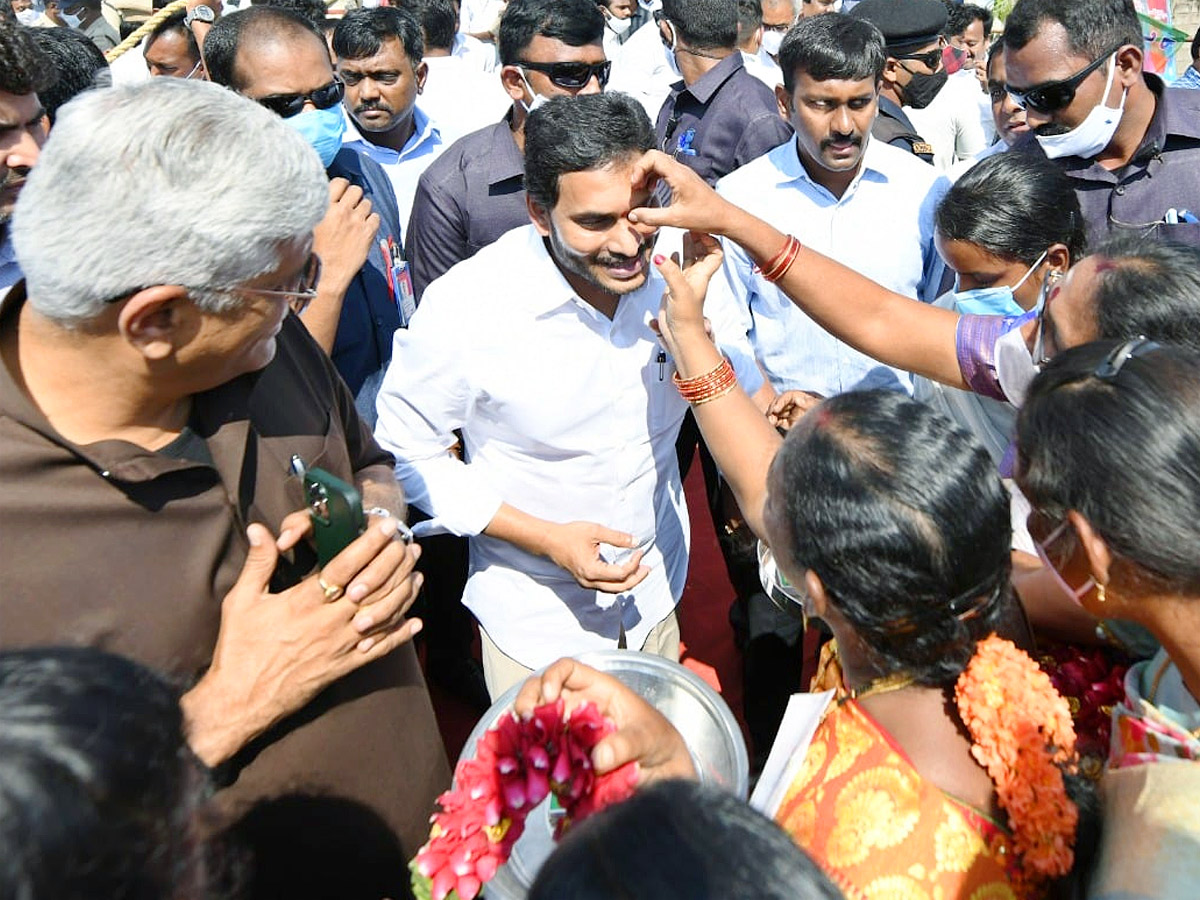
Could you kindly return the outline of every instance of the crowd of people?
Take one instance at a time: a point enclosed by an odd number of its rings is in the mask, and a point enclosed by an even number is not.
[[[11,0],[0,5],[0,826],[0,898],[404,897],[437,800],[452,779],[426,678],[482,712],[504,695],[525,715],[544,702],[595,703],[616,727],[592,752],[598,772],[636,762],[642,789],[569,833],[530,889],[530,897],[1142,898],[1195,900],[1200,885],[1200,554],[1200,35],[1191,42],[1192,66],[1170,83],[1150,71],[1134,0],[1018,0],[1006,14],[951,0],[283,0],[159,2],[144,25],[123,22],[106,0]],[[755,807],[705,784],[673,724],[618,681],[573,659],[591,650],[638,650],[678,662],[693,519],[710,515],[733,588],[730,627],[743,661],[753,775],[783,752],[785,779]],[[824,697],[809,740],[771,752],[791,693]],[[362,516],[331,552],[329,488]],[[700,466],[709,510],[688,510],[683,478]]]

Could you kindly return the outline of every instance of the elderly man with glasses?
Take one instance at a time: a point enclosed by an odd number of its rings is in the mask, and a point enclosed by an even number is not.
[[[229,827],[246,843],[250,896],[401,897],[407,889],[406,861],[424,841],[434,797],[449,784],[449,771],[411,640],[421,625],[404,617],[420,586],[416,548],[396,539],[405,507],[387,454],[373,441],[337,371],[294,315],[313,295],[319,272],[311,233],[328,205],[328,181],[312,149],[276,116],[229,91],[200,82],[158,77],[138,86],[87,92],[65,106],[16,206],[11,233],[25,277],[5,299],[0,316],[0,566],[4,574],[0,648],[72,644],[101,647],[152,666],[178,685],[189,745],[212,772],[217,790],[206,829]],[[313,529],[296,458],[356,487],[370,516],[366,531],[322,565],[308,538]],[[66,221],[75,229],[68,254],[57,240]],[[237,165],[213,166],[227,154]]]
[[[1089,244],[1123,235],[1148,237],[1200,247],[1200,93],[1165,86],[1158,76],[1145,72],[1141,26],[1132,0],[1020,0],[1006,22],[1004,57],[1009,97],[1025,110],[1026,122],[1033,134],[1019,142],[1014,150],[1042,154],[1056,160],[1074,183],[1087,226]]]
[[[256,5],[221,18],[204,40],[204,56],[211,81],[231,88],[277,114],[304,137],[320,157],[330,179],[329,210],[316,230],[314,247],[324,266],[317,294],[300,319],[327,352],[354,395],[360,413],[369,423],[374,421],[374,403],[383,372],[391,356],[393,334],[415,310],[411,281],[403,255],[396,196],[388,177],[379,164],[354,149],[342,146],[345,123],[342,107],[346,89],[334,72],[325,40],[305,19],[290,10]]]

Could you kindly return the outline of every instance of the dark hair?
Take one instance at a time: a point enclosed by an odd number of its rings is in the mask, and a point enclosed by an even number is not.
[[[877,27],[868,21],[839,13],[828,13],[802,19],[789,30],[783,39],[778,56],[786,91],[790,94],[794,91],[798,74],[802,72],[817,80],[860,80],[871,78],[878,82],[881,78],[887,59],[884,37]]]
[[[763,12],[761,0],[737,0],[738,24],[738,43],[745,41],[749,35],[763,25]]]
[[[1114,48],[1117,44],[1143,47],[1143,38],[1140,22],[1132,0],[1019,0],[1005,21],[1006,45],[1018,50],[1033,40],[1045,22],[1061,24],[1066,33],[1069,51],[1078,56],[1094,59]]]
[[[1200,555],[1196,551],[1196,523],[1200,515],[1200,354],[1188,348],[1164,344],[1125,361],[1115,378],[1102,379],[1094,373],[1121,343],[1101,341],[1066,350],[1056,355],[1033,381],[1018,417],[1018,483],[1035,508],[1058,520],[1074,509],[1085,517],[1117,555],[1132,561],[1167,585],[1190,592],[1200,591]]]
[[[733,49],[738,43],[738,8],[735,0],[662,0],[662,16],[673,24],[679,36],[689,46],[695,49]]]
[[[671,900],[841,900],[843,894],[778,825],[729,792],[690,781],[670,780],[656,783],[572,829],[541,868],[529,892],[528,900],[606,900],[610,898]]]
[[[1191,47],[1191,56],[1194,61],[1200,58],[1200,29],[1198,29],[1192,40]]]
[[[613,163],[640,155],[654,146],[654,133],[643,107],[626,93],[613,93],[554,98],[530,115],[525,128],[525,187],[529,197],[545,209],[553,209],[557,202],[560,175],[576,172],[597,170]]]
[[[419,0],[417,6],[424,35],[424,39],[426,47],[442,50],[451,50],[458,27],[458,20],[452,0]]]
[[[1099,264],[1095,272],[1091,297],[1096,318],[1097,338],[1121,340],[1143,335],[1154,340],[1182,344],[1200,353],[1200,248],[1147,238],[1126,238],[1109,241],[1095,250],[1093,256]]]
[[[11,24],[7,22],[0,26],[0,91],[18,96],[41,93],[54,83],[54,70],[51,63],[39,49],[32,36],[33,30],[18,26],[12,14],[11,5],[6,3]]]
[[[111,86],[109,67],[104,55],[94,43],[79,30],[62,28],[37,28],[32,30],[34,40],[45,57],[49,60],[58,76],[52,85],[37,93],[52,125],[56,119],[59,108],[79,94],[91,89]]]
[[[177,895],[176,886],[194,879],[197,851],[189,834],[191,822],[205,790],[203,778],[184,741],[182,716],[176,692],[152,671],[132,661],[95,650],[55,648],[0,653],[0,897],[66,900],[107,897],[128,900],[156,900]]]
[[[989,455],[970,434],[931,407],[889,390],[844,393],[825,401],[789,433],[772,466],[771,489],[781,491],[787,531],[785,545],[798,568],[811,569],[821,580],[832,604],[851,625],[884,673],[905,671],[922,685],[945,686],[966,667],[978,640],[990,634],[1015,606],[1010,593],[1011,525],[1008,494]]]
[[[423,34],[420,23],[412,11],[403,7],[382,6],[374,8],[366,8],[349,10],[333,32],[332,47],[335,55],[342,59],[362,59],[379,53],[385,40],[392,39],[400,41],[404,52],[414,67],[420,63],[425,51]]]
[[[983,35],[986,40],[990,34],[993,24],[993,17],[990,11],[982,7],[968,3],[947,3],[948,19],[943,33],[948,37],[963,35],[973,22],[978,21],[982,24]]]
[[[1005,44],[1005,35],[1002,33],[992,41],[987,50],[986,63],[988,73],[990,74],[990,70],[993,59],[995,59],[998,53],[1003,51]]]
[[[192,31],[185,23],[186,12],[182,10],[169,16],[157,25],[146,38],[143,45],[144,49],[148,49],[153,42],[168,32],[174,32],[185,40],[187,44],[189,58],[196,62],[200,61],[200,51]]]
[[[510,0],[499,25],[497,44],[501,65],[515,65],[519,63],[525,50],[536,36],[541,36],[558,40],[569,46],[580,47],[592,44],[602,45],[605,23],[603,14],[593,0]]]
[[[998,257],[1032,266],[1051,244],[1062,243],[1068,247],[1073,264],[1085,254],[1086,230],[1076,194],[1071,181],[1059,166],[1044,157],[1018,153],[1001,153],[982,161],[968,170],[948,191],[938,205],[935,218],[937,231],[944,239],[968,242]]]
[[[326,6],[323,0],[256,0],[257,4],[273,8],[290,10],[295,12],[307,20],[318,32],[322,31],[326,14]],[[207,53],[207,44],[205,49]]]
[[[220,17],[208,33],[204,43],[204,61],[210,80],[217,84],[238,90],[243,86],[236,74],[236,63],[239,50],[245,44],[258,39],[286,39],[310,34],[321,42],[322,47],[326,46],[324,35],[311,21],[292,9],[276,6],[256,4],[245,9]]]

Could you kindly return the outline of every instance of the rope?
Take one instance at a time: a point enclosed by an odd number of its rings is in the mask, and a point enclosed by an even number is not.
[[[173,0],[169,4],[154,14],[117,46],[106,52],[105,57],[110,64],[125,53],[138,45],[142,39],[161,23],[174,14],[186,8],[188,0]]]

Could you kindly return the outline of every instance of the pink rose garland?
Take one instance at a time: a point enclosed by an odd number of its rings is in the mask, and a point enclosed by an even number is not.
[[[632,762],[604,775],[597,775],[591,763],[591,751],[602,738],[616,729],[590,702],[579,706],[566,718],[562,700],[539,707],[527,721],[508,712],[478,740],[476,757],[457,765],[454,788],[438,797],[441,810],[433,816],[430,837],[410,865],[413,890],[418,898],[472,900],[508,859],[513,846],[522,834],[527,814],[553,792],[566,813],[556,826],[556,838],[577,821],[632,794],[638,778],[637,766]]]

